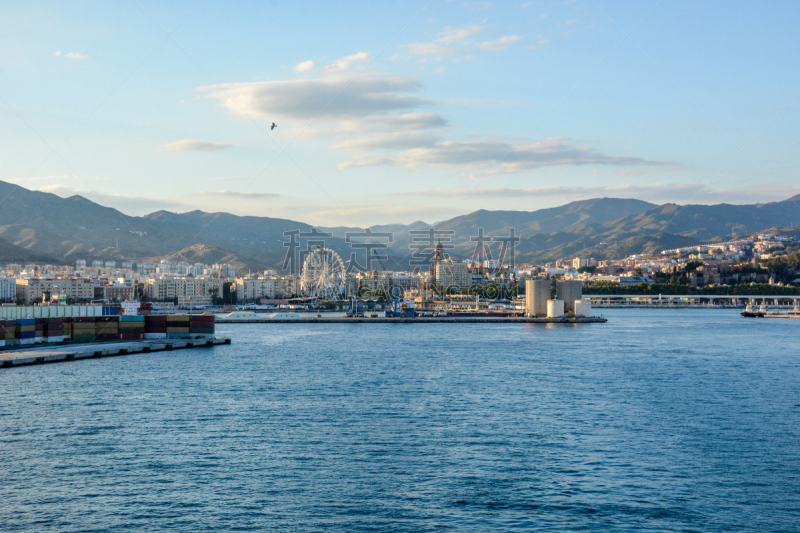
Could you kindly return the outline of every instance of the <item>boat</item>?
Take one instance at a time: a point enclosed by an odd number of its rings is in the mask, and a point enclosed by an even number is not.
[[[766,315],[766,311],[763,306],[757,309],[751,304],[748,304],[745,308],[745,310],[741,312],[741,317],[754,318],[762,318]]]

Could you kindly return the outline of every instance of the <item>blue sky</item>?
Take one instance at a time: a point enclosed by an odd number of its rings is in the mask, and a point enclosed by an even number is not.
[[[0,147],[2,180],[65,196],[77,194],[137,216],[160,209],[182,212],[195,209],[287,218],[318,224],[359,226],[418,220],[432,222],[479,209],[531,210],[599,196],[638,198],[661,203],[745,203],[777,201],[800,193],[800,76],[796,28],[800,4],[725,2],[419,2],[285,3],[196,1],[163,3],[138,0],[134,2],[6,3],[0,9]]]

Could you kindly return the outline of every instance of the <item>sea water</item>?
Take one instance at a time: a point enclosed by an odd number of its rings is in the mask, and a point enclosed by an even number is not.
[[[218,332],[234,339],[229,346],[138,355],[0,370],[0,531],[449,531],[800,531],[800,320],[743,319],[731,310],[646,310],[606,310],[607,324],[566,325],[496,324],[219,324]]]

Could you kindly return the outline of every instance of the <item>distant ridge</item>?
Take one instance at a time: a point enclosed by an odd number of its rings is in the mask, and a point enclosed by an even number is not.
[[[64,198],[0,181],[0,198],[5,198],[0,214],[0,262],[37,261],[72,262],[76,259],[129,259],[134,260],[167,258],[192,262],[229,262],[255,271],[282,266],[286,251],[284,233],[292,230],[311,231],[311,224],[286,219],[193,211],[179,214],[160,210],[142,217],[132,217],[79,196]],[[457,258],[471,257],[476,244],[470,240],[482,227],[486,237],[506,235],[512,227],[521,240],[517,248],[517,262],[547,260],[588,254],[600,258],[618,258],[634,253],[649,253],[660,249],[751,235],[768,228],[792,228],[800,226],[800,199],[799,195],[783,201],[756,205],[658,205],[635,199],[601,198],[572,202],[562,206],[532,211],[498,211],[480,210],[439,222],[435,229],[454,232],[450,253]],[[409,270],[411,230],[426,230],[430,226],[421,220],[410,224],[384,224],[371,227],[373,232],[392,232],[395,238],[388,251],[387,268]],[[346,233],[360,228],[317,228],[333,233],[325,242],[347,261],[352,250],[345,240]]]

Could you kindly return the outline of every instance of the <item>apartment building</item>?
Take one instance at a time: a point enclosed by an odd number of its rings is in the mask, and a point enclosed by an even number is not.
[[[170,277],[162,276],[154,279],[148,279],[144,289],[145,295],[150,299],[156,301],[172,301],[176,298],[179,306],[190,305],[212,305],[214,297],[222,297],[223,291],[223,280],[208,278],[180,277]]]
[[[471,275],[468,271],[468,267],[466,263],[452,260],[453,259],[446,259],[436,264],[435,269],[435,277],[437,285],[447,288],[462,289],[468,288],[471,283]]]
[[[10,300],[14,300],[17,298],[16,281],[14,278],[0,277],[0,301]]]
[[[94,290],[94,299],[120,302],[133,299],[135,295],[135,288],[133,283],[115,283],[111,284],[95,285]]]
[[[94,298],[94,284],[90,279],[80,278],[59,278],[55,279],[37,278],[21,278],[16,280],[16,290],[17,298],[23,299],[27,305],[36,301],[41,301],[43,294],[47,293],[52,297],[57,297],[66,299],[70,298],[77,301],[82,300],[90,300]]]
[[[282,277],[275,276],[271,277],[251,278],[237,278],[231,287],[231,290],[236,292],[237,301],[257,301],[263,298],[271,299],[292,297],[301,294],[300,279],[293,277]]]

